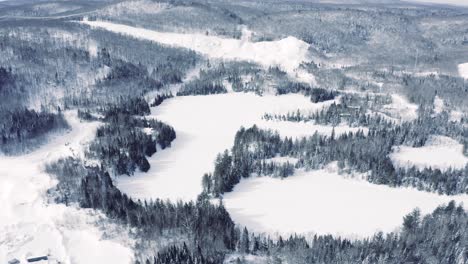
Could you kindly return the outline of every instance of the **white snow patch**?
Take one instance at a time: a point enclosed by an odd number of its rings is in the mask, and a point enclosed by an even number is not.
[[[450,168],[457,169],[463,169],[468,163],[468,157],[465,157],[463,153],[463,145],[456,141],[448,137],[442,136],[431,136],[423,147],[415,148],[407,146],[400,146],[394,147],[393,152],[389,155],[395,167],[402,168],[408,168],[415,166],[419,169],[429,168],[438,169],[444,171]]]
[[[435,96],[434,103],[434,110],[435,114],[439,114],[443,112],[444,108],[444,103],[443,98],[442,100],[439,96]]]
[[[468,195],[446,196],[416,190],[409,188],[393,188],[383,185],[375,185],[366,181],[347,178],[340,176],[335,170],[325,170],[309,171],[297,170],[294,175],[283,179],[268,177],[260,177],[244,179],[234,187],[234,191],[224,194],[223,202],[235,222],[246,227],[252,232],[286,236],[293,233],[310,234],[329,234],[351,238],[372,236],[376,231],[390,232],[401,226],[404,216],[412,211],[415,207],[419,207],[422,213],[430,213],[439,205],[448,202],[453,199],[460,202],[468,203]]]
[[[450,112],[449,121],[454,122],[460,122],[464,115],[464,113],[460,111],[454,110],[453,110]]]
[[[286,157],[277,156],[277,157],[266,159],[265,158],[265,162],[269,162],[273,163],[282,164],[288,163],[292,164],[296,164],[298,161],[298,159],[293,157],[285,156]]]
[[[311,59],[308,53],[309,44],[292,36],[276,41],[271,41],[251,42],[248,37],[237,39],[222,38],[217,36],[209,36],[197,33],[191,34],[171,33],[161,32],[114,23],[101,21],[81,21],[81,23],[88,25],[94,28],[102,28],[113,32],[131,36],[140,39],[144,39],[154,41],[162,44],[190,49],[212,58],[230,60],[237,60],[255,62],[267,68],[271,66],[278,66],[292,77],[304,82],[315,84],[314,76],[299,67],[304,62],[309,62]]]
[[[292,111],[315,111],[322,108],[324,104],[313,104],[307,97],[297,94],[291,94],[279,96],[269,95],[259,96],[252,93],[229,93],[220,95],[175,97],[166,100],[159,106],[152,109],[152,115],[157,119],[174,126],[177,136],[171,147],[156,153],[149,159],[152,168],[146,173],[137,173],[131,177],[118,177],[116,181],[118,188],[132,197],[143,199],[158,198],[175,200],[179,199],[188,200],[195,199],[202,191],[201,181],[203,174],[212,171],[217,154],[233,146],[235,134],[241,126],[248,127],[258,124],[264,127],[278,129],[281,135],[292,135],[292,131],[282,131],[289,128],[287,124],[283,126],[278,123],[274,126],[261,119],[265,112],[282,114]],[[302,130],[293,132],[297,135],[312,135],[317,129],[322,133],[331,133],[332,128],[325,128],[300,124],[293,129]]]
[[[418,118],[418,106],[415,104],[411,103],[404,97],[400,95],[396,94],[391,95],[392,99],[392,103],[384,106],[382,110],[385,113],[404,122],[407,121],[412,121]]]
[[[465,79],[468,79],[468,63],[462,63],[464,64],[459,64],[458,67],[458,71],[460,76]]]
[[[82,157],[83,153],[82,149],[83,145],[94,137],[98,123],[81,123],[75,113],[66,112],[66,117],[72,129],[65,134],[51,136],[49,141],[39,149],[28,154],[20,156],[0,156],[0,263],[5,263],[11,259],[16,258],[24,261],[28,254],[37,255],[50,254],[50,259],[66,263],[96,263],[96,259],[101,259],[114,263],[131,263],[134,254],[127,245],[115,241],[102,239],[103,231],[98,228],[97,224],[101,223],[105,217],[90,210],[79,209],[59,204],[47,204],[46,191],[57,183],[41,169],[44,163],[56,160],[61,157],[70,156]],[[108,231],[116,227],[107,226]]]

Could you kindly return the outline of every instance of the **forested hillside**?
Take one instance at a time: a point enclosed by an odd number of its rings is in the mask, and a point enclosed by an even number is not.
[[[58,263],[218,264],[223,263],[433,263],[459,264],[468,262],[468,71],[468,9],[460,6],[427,5],[398,1],[331,1],[124,0],[6,1],[0,2],[0,187],[2,210],[0,214],[0,263],[24,263],[37,256]],[[354,183],[367,200],[385,204],[371,190],[404,190],[406,201],[390,201],[402,213],[381,224],[373,218],[356,220],[351,212],[357,208],[377,215],[382,211],[363,203],[350,206],[338,200],[359,195],[352,189],[341,189]],[[378,227],[369,235],[352,225],[326,230],[312,223],[305,229],[293,225],[293,218],[309,219],[310,215],[347,219]],[[313,179],[307,185],[261,196],[251,195],[267,184],[292,187],[297,178]],[[322,188],[328,198],[308,201],[307,188]],[[325,177],[330,170],[337,174],[332,187],[322,183],[316,174]],[[248,207],[276,211],[278,220],[263,211],[248,215]],[[435,201],[418,201],[416,195],[425,194]],[[99,254],[94,256],[86,246],[94,247]],[[239,207],[240,197],[251,197]],[[292,202],[284,197],[299,197]]]

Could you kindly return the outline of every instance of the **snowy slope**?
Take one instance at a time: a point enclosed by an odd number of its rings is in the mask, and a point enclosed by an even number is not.
[[[323,127],[300,123],[296,126],[287,122],[282,123],[260,120],[264,113],[285,113],[298,110],[306,112],[321,109],[329,103],[312,104],[308,98],[298,94],[293,94],[278,96],[268,95],[260,96],[250,93],[230,93],[221,95],[176,97],[166,100],[159,106],[152,109],[152,115],[156,118],[173,126],[177,133],[177,137],[170,148],[158,152],[149,159],[151,166],[150,172],[137,174],[131,177],[118,177],[116,182],[119,189],[135,198],[147,198],[178,199],[189,200],[194,199],[202,192],[201,181],[203,174],[212,171],[215,158],[217,154],[232,147],[235,135],[241,126],[248,127],[258,123],[261,128],[277,129],[281,135],[296,136],[311,135],[317,130],[322,133],[331,133],[333,127]],[[354,130],[355,128],[340,127],[337,131]]]
[[[299,68],[300,64],[311,60],[308,53],[309,45],[303,41],[293,37],[289,37],[276,41],[251,42],[248,37],[237,39],[231,39],[214,36],[209,36],[201,34],[187,34],[160,32],[115,23],[100,21],[83,21],[81,22],[94,28],[102,28],[117,33],[128,35],[136,38],[154,41],[162,44],[190,49],[209,57],[219,59],[248,61],[257,63],[267,68],[271,66],[278,66],[291,76],[303,82],[310,83],[315,83],[314,76]]]
[[[331,234],[352,238],[370,236],[377,231],[389,232],[393,231],[402,224],[403,216],[412,211],[415,207],[419,207],[423,213],[429,213],[439,205],[454,199],[468,204],[468,195],[464,195],[449,197],[408,188],[392,188],[387,186],[372,184],[364,180],[359,180],[343,177],[336,173],[335,169],[329,169],[307,172],[299,169],[294,175],[284,179],[265,177],[243,179],[231,192],[224,194],[223,202],[235,222],[248,228],[250,232],[287,235],[291,233],[316,234]]]
[[[460,76],[465,79],[468,79],[468,63],[462,63],[464,64],[459,64],[458,67],[458,71]]]
[[[468,157],[463,155],[463,145],[456,141],[448,137],[440,136],[431,136],[423,147],[416,148],[405,146],[400,146],[394,147],[393,152],[389,155],[395,167],[400,168],[408,168],[412,166],[415,166],[420,169],[432,167],[434,169],[439,169],[443,171],[449,169],[449,168],[462,169],[468,164]]]
[[[4,263],[13,258],[24,259],[29,254],[37,255],[50,254],[52,259],[66,263],[96,263],[104,261],[112,261],[112,263],[131,263],[133,254],[129,247],[116,241],[102,239],[103,231],[98,228],[97,224],[103,221],[104,217],[90,210],[79,209],[58,204],[47,204],[46,191],[56,184],[52,178],[41,170],[44,163],[52,161],[64,156],[74,155],[78,156],[82,155],[82,145],[94,137],[98,123],[79,123],[75,113],[66,113],[67,120],[72,127],[70,131],[59,135],[51,136],[49,142],[37,150],[27,155],[11,157],[0,156],[0,263]],[[107,232],[111,233],[115,226],[109,225]]]

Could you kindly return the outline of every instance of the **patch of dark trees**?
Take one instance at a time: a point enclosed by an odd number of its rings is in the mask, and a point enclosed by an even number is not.
[[[172,127],[156,120],[136,117],[123,113],[109,113],[105,118],[107,123],[97,129],[96,138],[91,144],[87,153],[88,157],[97,158],[110,170],[119,175],[123,174],[132,175],[137,168],[141,171],[146,172],[150,169],[150,165],[146,157],[152,156],[157,150],[158,145],[162,150],[169,146],[176,137],[176,133]],[[145,133],[144,128],[150,129],[152,133]]]
[[[67,128],[68,124],[60,111],[54,113],[44,110],[40,112],[23,108],[8,110],[3,108],[0,112],[0,151],[9,154],[13,154],[27,149],[36,144],[32,141],[41,137],[54,130]]]
[[[162,104],[164,100],[168,99],[173,97],[172,93],[167,93],[165,94],[157,95],[150,104],[150,107],[154,107],[158,106]]]

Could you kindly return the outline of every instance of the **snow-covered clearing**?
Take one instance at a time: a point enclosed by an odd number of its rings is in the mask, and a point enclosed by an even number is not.
[[[384,113],[403,122],[407,122],[412,121],[418,118],[418,105],[411,103],[404,97],[398,94],[392,94],[392,103],[384,106],[382,110]]]
[[[283,114],[293,111],[314,111],[323,108],[327,103],[312,104],[308,98],[298,94],[293,94],[278,96],[270,95],[258,96],[252,93],[230,93],[217,95],[176,97],[166,100],[159,106],[152,109],[152,116],[173,126],[177,134],[177,137],[170,148],[156,153],[149,160],[151,167],[150,171],[146,173],[137,173],[131,177],[118,177],[116,182],[119,189],[135,198],[158,198],[174,200],[178,199],[189,200],[195,199],[202,191],[201,180],[203,174],[213,170],[216,155],[233,146],[235,134],[241,126],[250,127],[256,124],[263,128],[279,129],[280,135],[286,136],[311,135],[317,130],[321,133],[331,133],[332,127],[309,125],[305,123],[301,123],[291,128],[292,122],[269,122],[261,119],[264,113]],[[355,130],[356,129],[343,127],[337,128],[336,133],[347,130]]]
[[[102,239],[103,231],[99,229],[98,225],[106,222],[105,217],[91,210],[78,209],[72,206],[68,207],[61,204],[49,204],[47,200],[46,191],[57,183],[47,174],[43,172],[43,165],[61,157],[82,155],[82,145],[94,137],[98,123],[81,123],[75,113],[68,112],[66,117],[72,129],[66,133],[50,136],[49,141],[39,149],[26,155],[10,157],[0,156],[0,263],[6,263],[11,259],[16,258],[25,262],[28,254],[37,255],[45,255],[50,254],[51,261],[55,260],[64,263],[130,263],[133,257],[133,253],[129,246],[132,242],[125,237],[125,241],[106,240]],[[119,227],[108,223],[105,230],[108,235]],[[124,237],[124,233],[120,230],[114,232]]]
[[[439,114],[443,112],[445,107],[444,101],[439,96],[435,96],[434,103],[434,112],[435,114]]]
[[[426,143],[425,146],[416,148],[407,146],[400,146],[394,147],[393,152],[389,155],[395,167],[400,168],[408,168],[414,166],[420,169],[428,168],[430,167],[444,171],[450,168],[459,169],[463,169],[468,163],[468,157],[464,156],[463,151],[463,145],[456,141],[448,137],[442,136],[431,136]]]
[[[232,39],[206,35],[197,33],[192,34],[188,34],[161,32],[103,21],[82,21],[81,23],[88,25],[94,28],[99,28],[141,39],[149,40],[167,45],[190,49],[200,53],[210,58],[229,60],[248,61],[256,63],[265,67],[278,66],[292,77],[307,83],[315,83],[315,77],[299,67],[304,62],[309,62],[311,59],[308,53],[309,44],[292,36],[276,41],[271,41],[251,42],[247,36],[240,39]]]
[[[224,194],[223,202],[235,222],[248,228],[250,232],[286,235],[293,233],[311,234],[331,234],[351,238],[371,236],[377,231],[390,232],[401,226],[404,216],[412,211],[415,207],[419,207],[422,213],[430,213],[439,205],[448,202],[453,199],[468,204],[468,195],[462,195],[449,197],[408,188],[393,188],[383,185],[376,185],[363,180],[342,177],[333,167],[324,170],[310,171],[297,170],[294,175],[283,179],[268,177],[260,177],[244,179],[234,187],[232,192]]]
[[[464,64],[459,64],[458,67],[458,71],[460,76],[465,79],[468,79],[468,63],[462,63]]]

